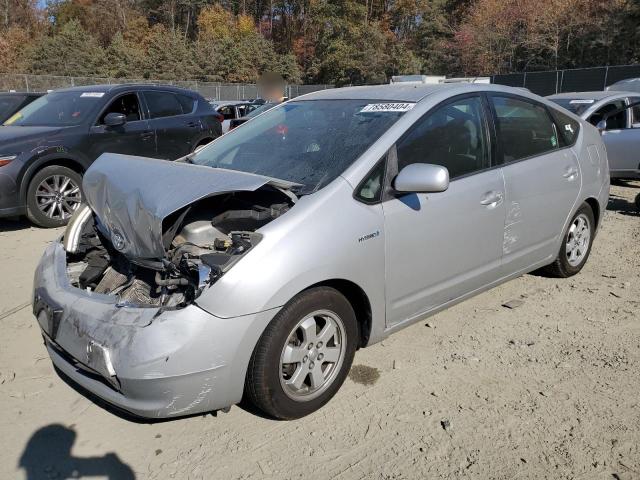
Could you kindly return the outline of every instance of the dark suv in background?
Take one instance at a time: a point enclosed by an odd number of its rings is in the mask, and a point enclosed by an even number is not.
[[[82,197],[81,186],[83,172],[104,152],[118,153],[173,160],[183,156],[221,135],[221,118],[201,95],[188,90],[166,86],[136,85],[101,85],[78,87],[54,91],[32,102],[6,121],[0,129],[0,217],[25,214],[38,226],[51,227],[64,225],[81,202]]]

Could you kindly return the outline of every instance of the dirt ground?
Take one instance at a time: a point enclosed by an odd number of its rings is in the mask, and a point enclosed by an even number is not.
[[[639,182],[612,187],[611,202],[590,258],[581,274],[565,281],[529,274],[456,306],[357,353],[351,375],[335,398],[322,410],[299,421],[279,422],[263,418],[236,407],[225,413],[150,424],[120,418],[79,394],[54,373],[30,310],[32,273],[44,246],[61,232],[32,228],[25,222],[0,221],[0,260],[2,268],[0,295],[0,411],[0,478],[209,479],[320,479],[515,478],[640,479],[640,217],[631,202],[640,189]],[[517,299],[512,310],[501,305]]]

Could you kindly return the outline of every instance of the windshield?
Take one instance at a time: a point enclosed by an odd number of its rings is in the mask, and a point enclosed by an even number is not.
[[[314,192],[331,182],[347,168],[414,104],[410,103],[381,103],[374,100],[322,100],[284,103],[239,128],[233,130],[198,152],[192,159],[193,163],[208,166],[249,172],[302,184],[301,194]]]
[[[37,99],[22,109],[6,121],[3,125],[28,126],[70,126],[84,123],[102,103],[101,97],[105,96],[103,92],[52,92]]]
[[[569,98],[556,99],[550,98],[551,101],[579,116],[583,113],[595,103],[595,99],[567,99]]]

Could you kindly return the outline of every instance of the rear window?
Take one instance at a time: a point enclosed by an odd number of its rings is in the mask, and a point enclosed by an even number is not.
[[[595,99],[585,99],[553,98],[549,98],[549,100],[566,109],[578,116],[582,116],[582,112],[583,113],[595,103]]]
[[[561,142],[564,146],[571,146],[575,144],[580,130],[580,123],[567,115],[553,108],[548,108],[556,124],[556,126],[560,136]]]

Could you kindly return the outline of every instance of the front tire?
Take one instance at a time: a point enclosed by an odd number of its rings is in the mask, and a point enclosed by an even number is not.
[[[50,165],[38,171],[30,181],[27,192],[27,216],[32,222],[41,227],[52,228],[66,225],[70,218],[80,205],[82,201],[82,193],[81,189],[82,179],[80,174],[66,167],[58,165]]]
[[[546,273],[556,277],[565,278],[575,275],[583,268],[589,256],[595,232],[595,222],[593,212],[590,206],[585,203],[578,210],[574,215],[564,235],[562,244],[556,260],[545,268]]]
[[[319,409],[333,397],[344,381],[351,366],[357,345],[358,327],[354,311],[347,299],[335,289],[328,287],[316,287],[303,292],[295,297],[278,313],[267,327],[255,348],[250,361],[245,382],[245,396],[254,406],[276,419],[293,419],[302,417]]]

